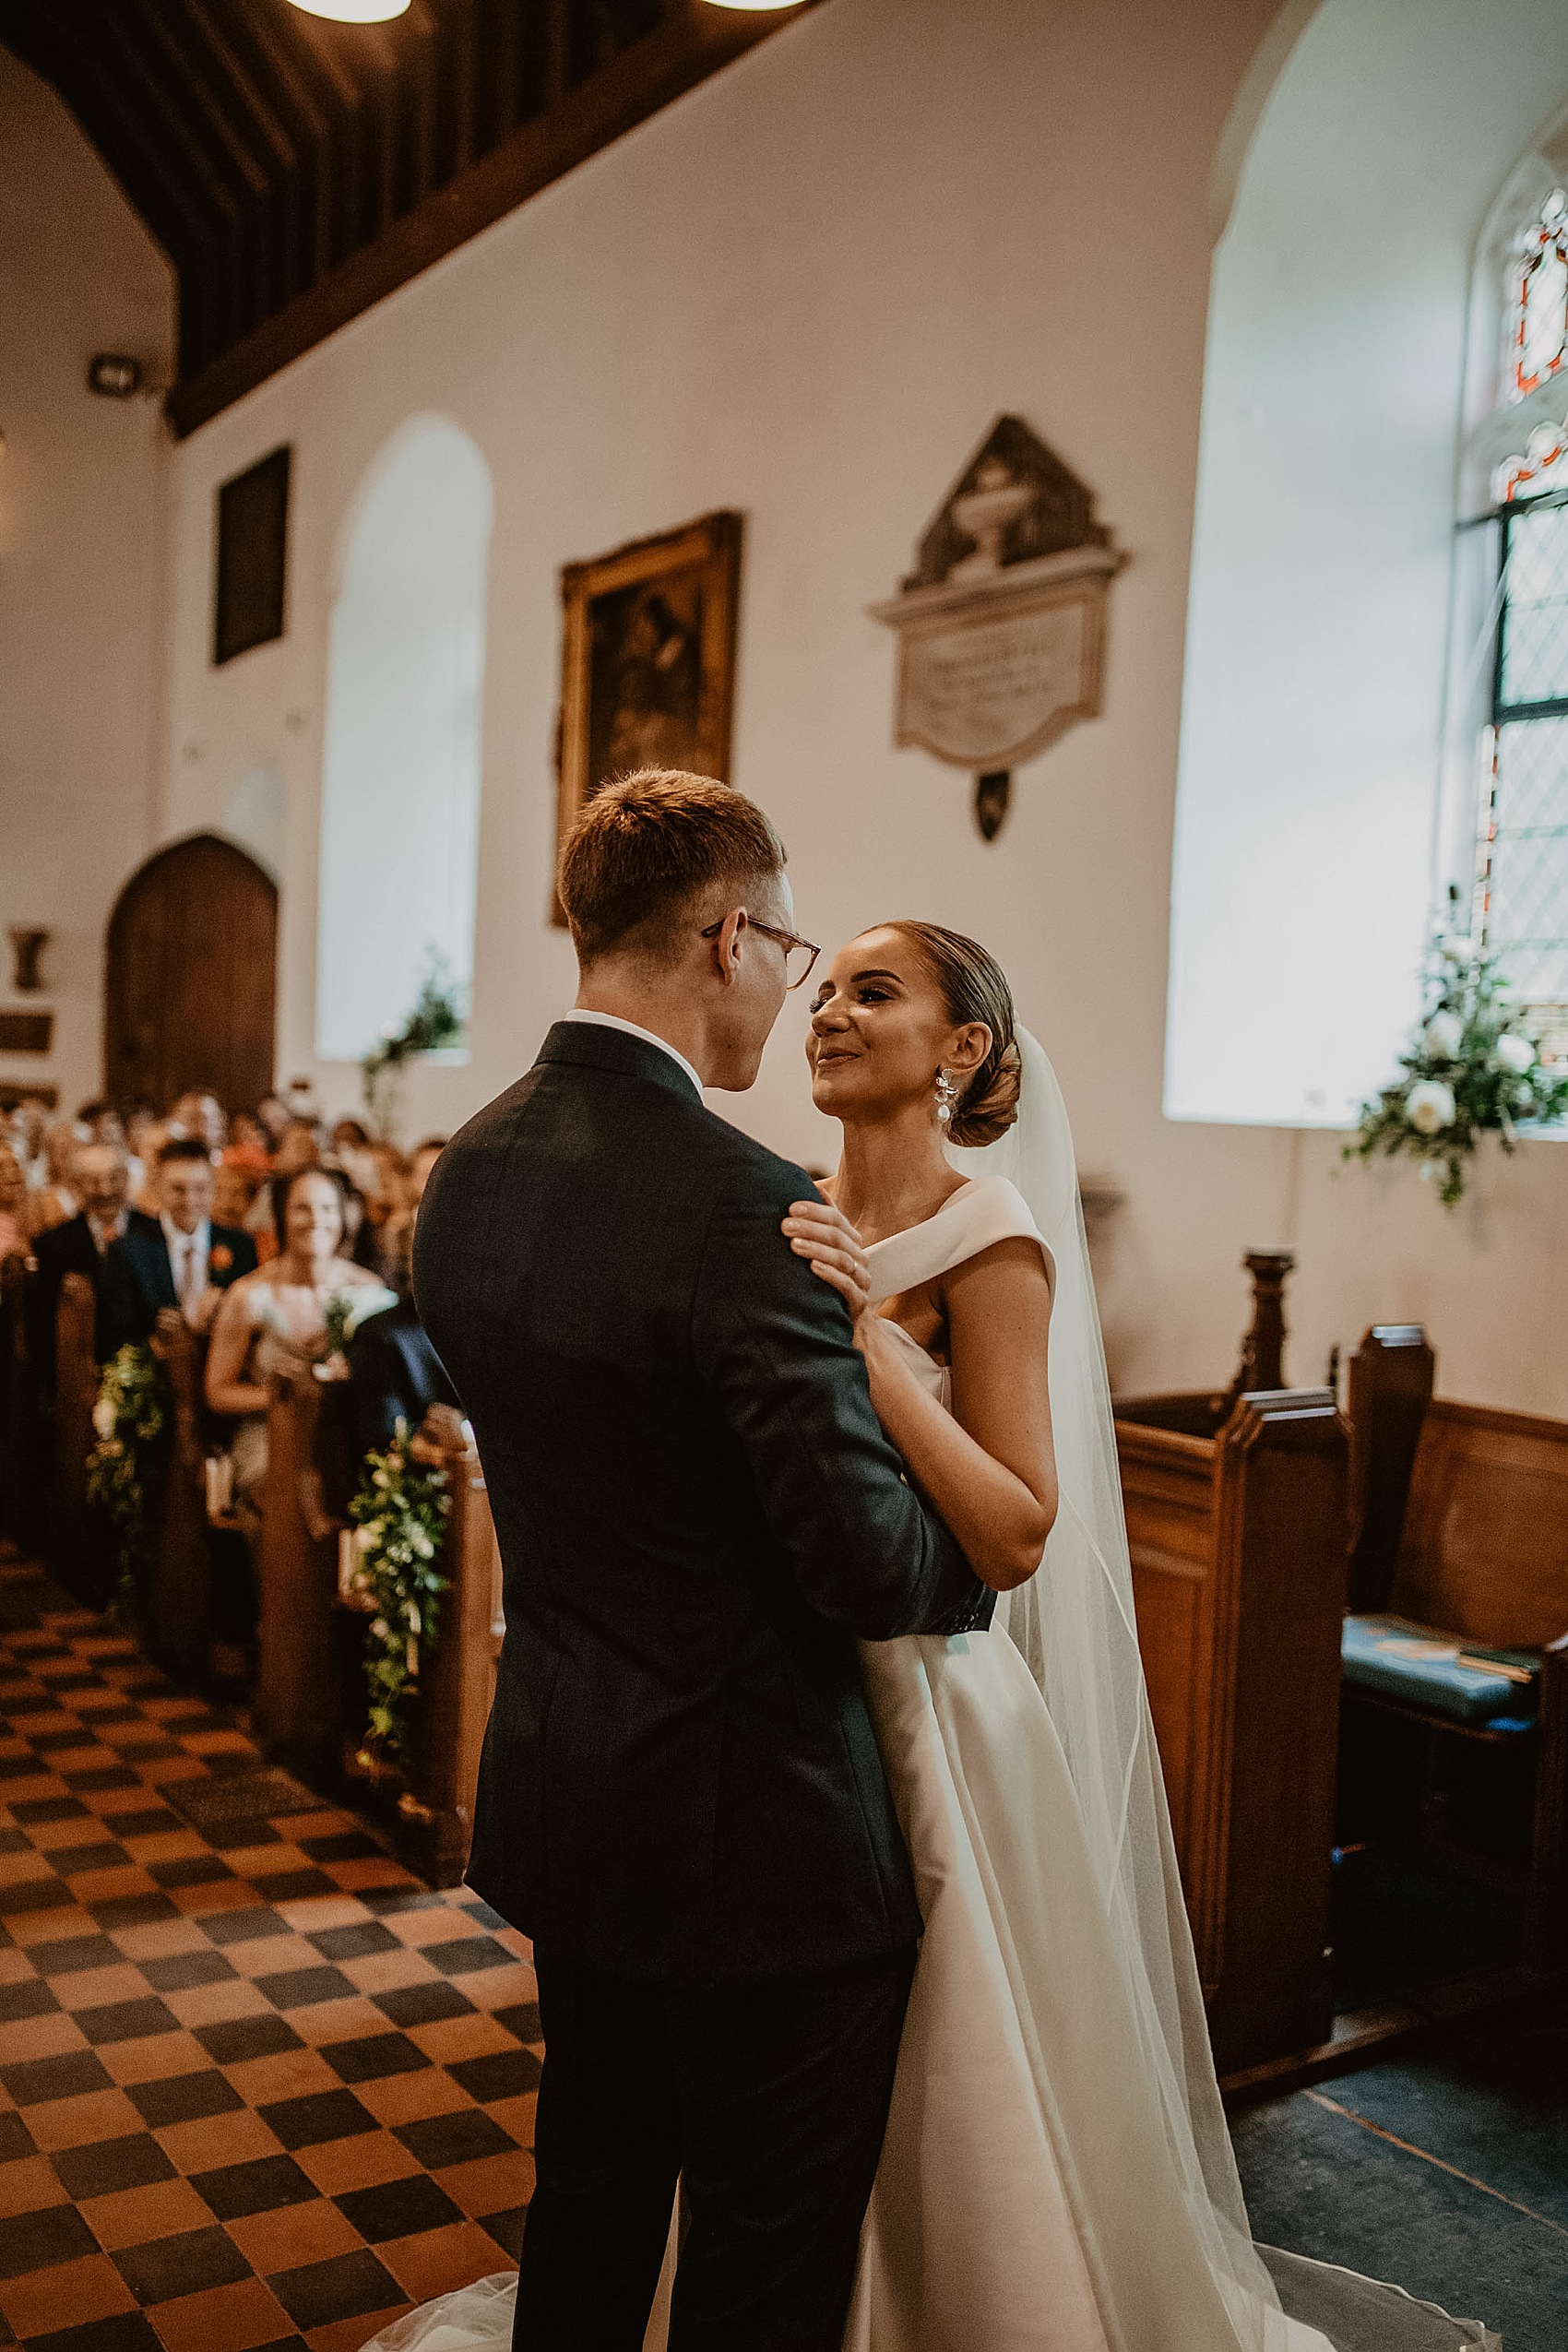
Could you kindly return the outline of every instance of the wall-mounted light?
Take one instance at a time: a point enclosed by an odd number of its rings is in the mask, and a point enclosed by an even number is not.
[[[124,399],[133,397],[140,387],[143,380],[143,372],[140,362],[128,355],[99,352],[90,359],[87,373],[87,382],[89,389],[102,397]]]
[[[411,0],[293,0],[293,5],[313,16],[335,21],[352,23],[374,23],[388,20],[405,13]]]

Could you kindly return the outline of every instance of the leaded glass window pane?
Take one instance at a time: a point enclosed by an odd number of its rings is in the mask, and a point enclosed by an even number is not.
[[[1485,879],[1488,943],[1507,955],[1507,976],[1522,998],[1533,1004],[1568,1003],[1568,717],[1516,720],[1497,729],[1493,817]]]
[[[1509,319],[1509,389],[1511,398],[1523,398],[1568,362],[1568,194],[1554,188],[1519,240],[1512,286]]]
[[[1499,700],[1502,710],[1568,697],[1568,505],[1535,507],[1524,506],[1508,521],[1506,594],[1503,624],[1502,668]]]

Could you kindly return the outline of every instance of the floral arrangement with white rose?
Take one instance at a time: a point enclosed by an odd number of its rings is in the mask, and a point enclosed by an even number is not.
[[[1362,1107],[1357,1138],[1343,1147],[1346,1159],[1407,1153],[1420,1160],[1422,1177],[1441,1176],[1439,1198],[1450,1209],[1464,1196],[1466,1167],[1485,1134],[1495,1133],[1504,1152],[1515,1150],[1517,1127],[1550,1123],[1568,1115],[1568,1075],[1541,1063],[1538,1042],[1500,969],[1498,958],[1450,930],[1435,937],[1424,976],[1422,1017],[1411,1043],[1400,1059],[1400,1075]]]

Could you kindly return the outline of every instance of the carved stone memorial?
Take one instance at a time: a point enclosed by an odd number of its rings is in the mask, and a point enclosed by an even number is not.
[[[1075,720],[1098,715],[1100,707],[1108,586],[1125,558],[1093,517],[1093,495],[1019,418],[1003,415],[972,457],[919,542],[916,569],[897,597],[870,609],[899,636],[896,742],[921,745],[939,759],[976,775],[975,818],[984,838],[993,839],[1006,814],[1013,768],[1048,748]]]

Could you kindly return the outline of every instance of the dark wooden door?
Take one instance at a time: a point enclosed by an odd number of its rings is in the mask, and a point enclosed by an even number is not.
[[[212,836],[197,836],[159,853],[139,869],[120,895],[109,924],[105,970],[105,1092],[115,1100],[145,1099],[161,1113],[188,1087],[209,1088],[229,1111],[255,1105],[274,1085],[278,888],[263,869],[236,846]]]

